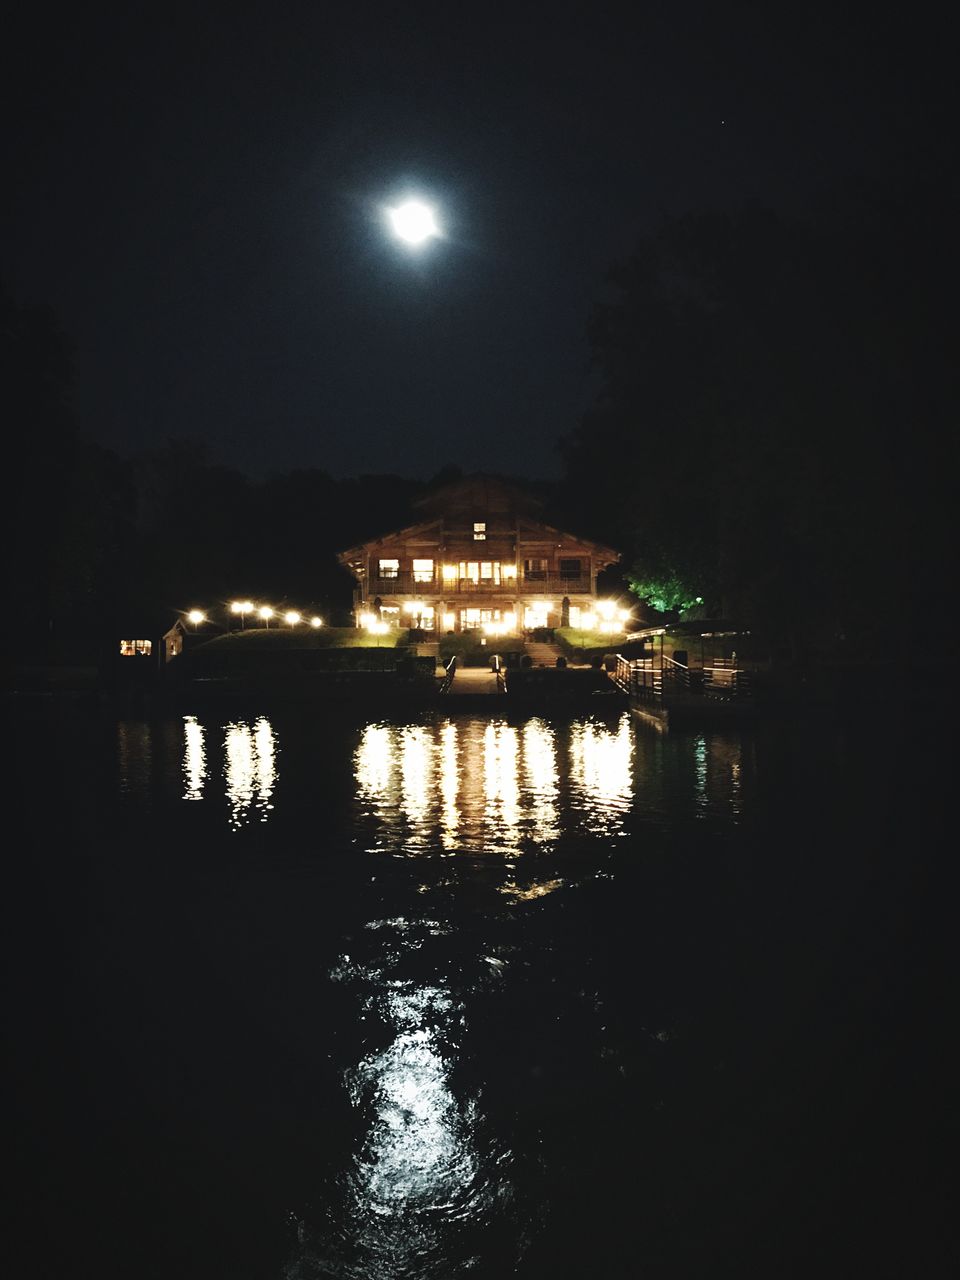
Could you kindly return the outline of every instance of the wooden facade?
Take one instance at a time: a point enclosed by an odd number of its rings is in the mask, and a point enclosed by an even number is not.
[[[498,477],[474,475],[444,487],[416,503],[423,520],[340,553],[339,560],[355,577],[355,617],[358,626],[383,625],[412,628],[434,633],[479,630],[507,634],[579,623],[580,618],[592,612],[597,600],[597,574],[620,557],[615,550],[544,524],[538,517],[542,502]]]

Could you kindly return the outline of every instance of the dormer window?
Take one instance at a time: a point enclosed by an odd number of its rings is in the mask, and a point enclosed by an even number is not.
[[[473,527],[473,536],[475,541],[486,540],[486,522],[474,522]]]

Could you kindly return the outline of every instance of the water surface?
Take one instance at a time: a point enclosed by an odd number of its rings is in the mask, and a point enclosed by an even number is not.
[[[806,1275],[930,1274],[949,1256],[947,1195],[933,1172],[944,1037],[938,832],[926,797],[922,732],[905,764],[903,729],[826,723],[659,735],[627,717],[366,717],[313,709],[119,718],[103,709],[33,704],[11,717],[12,807],[28,824],[10,857],[11,1042],[20,1145],[17,1214],[35,1252],[31,1275],[432,1278],[753,1274]]]

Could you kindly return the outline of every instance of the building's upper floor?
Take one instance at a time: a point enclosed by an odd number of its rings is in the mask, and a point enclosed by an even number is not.
[[[538,518],[541,502],[516,486],[494,476],[469,476],[434,493],[417,503],[426,519],[341,552],[340,560],[356,577],[361,601],[404,595],[442,598],[467,594],[565,595],[595,593],[597,573],[620,557],[614,549],[547,525]]]

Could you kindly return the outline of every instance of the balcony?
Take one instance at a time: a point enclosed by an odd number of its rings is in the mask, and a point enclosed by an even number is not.
[[[401,572],[397,576],[385,578],[369,578],[363,598],[369,600],[374,597],[400,596],[429,599],[463,596],[513,596],[548,595],[557,597],[588,594],[593,590],[590,574],[571,577],[549,574],[534,577],[504,578],[497,584],[493,580],[451,579],[438,578],[429,582],[414,581],[413,573]]]

